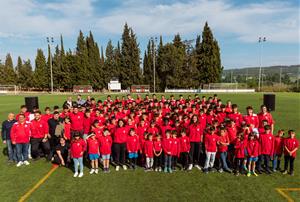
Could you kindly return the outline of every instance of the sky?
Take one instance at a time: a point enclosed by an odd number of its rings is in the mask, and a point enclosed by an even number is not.
[[[171,42],[175,34],[179,33],[183,40],[192,40],[202,33],[203,27],[207,21],[212,30],[215,37],[218,41],[221,51],[222,66],[226,69],[256,66],[260,64],[260,48],[262,44],[262,66],[283,65],[289,65],[300,64],[300,8],[298,0],[290,0],[278,1],[268,0],[264,1],[259,0],[128,0],[0,0],[0,58],[3,62],[6,54],[11,53],[15,62],[20,55],[24,59],[31,59],[33,65],[37,48],[42,48],[47,55],[47,45],[46,36],[54,36],[54,42],[59,44],[59,36],[63,34],[65,49],[75,50],[79,29],[87,35],[91,29],[99,46],[105,46],[110,38],[115,46],[121,37],[125,21],[135,31],[142,53],[143,53],[150,37],[158,37],[162,35],[164,43]],[[266,37],[266,42],[259,44],[257,39],[261,36]]]

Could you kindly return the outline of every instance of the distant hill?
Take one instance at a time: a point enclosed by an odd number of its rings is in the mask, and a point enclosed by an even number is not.
[[[300,63],[299,65],[283,66],[276,66],[262,67],[262,72],[265,74],[270,74],[280,73],[280,67],[282,70],[282,74],[287,74],[292,77],[297,75],[299,71],[298,69],[300,68]],[[259,67],[246,67],[242,68],[234,69],[229,69],[223,70],[223,75],[226,75],[231,73],[231,72],[235,75],[244,75],[253,76],[257,76],[259,72]]]

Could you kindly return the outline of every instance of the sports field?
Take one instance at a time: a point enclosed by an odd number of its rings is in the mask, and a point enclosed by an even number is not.
[[[195,169],[191,172],[182,172],[180,171],[170,174],[151,172],[146,173],[141,169],[116,172],[113,170],[108,174],[89,175],[87,166],[85,169],[83,178],[73,178],[73,174],[71,170],[64,168],[58,168],[34,191],[28,195],[27,201],[123,201],[239,201],[285,201],[289,198],[295,201],[300,201],[300,155],[295,160],[295,174],[293,177],[279,173],[268,175],[261,175],[257,177],[236,176],[226,173],[210,173],[207,175]],[[23,166],[18,168],[14,165],[7,165],[5,156],[1,153],[0,158],[0,201],[17,201],[37,184],[51,169],[51,164],[47,163],[43,160],[32,162],[30,166]],[[283,128],[287,130],[295,128],[298,140],[300,136],[300,94],[290,93],[276,93],[276,111],[271,113],[275,120],[275,129]],[[228,98],[239,105],[239,110],[244,113],[246,106],[252,105],[257,112],[264,96],[258,92],[254,94],[220,94],[219,96],[225,103]],[[1,121],[5,119],[8,112],[18,112],[20,105],[24,103],[24,96],[0,96],[0,117]],[[66,99],[66,95],[61,96],[53,95],[40,95],[39,100],[40,108],[42,109],[47,106],[62,105],[62,102]],[[284,188],[281,190],[288,198],[284,198],[275,188]],[[106,95],[93,96],[97,99],[104,99]],[[0,146],[1,152],[5,147],[1,142]]]

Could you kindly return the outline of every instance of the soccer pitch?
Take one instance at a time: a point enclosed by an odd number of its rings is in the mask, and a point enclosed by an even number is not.
[[[54,171],[51,176],[34,191],[30,195],[27,200],[30,201],[97,201],[172,201],[287,201],[287,199],[280,195],[276,188],[282,188],[284,193],[291,199],[300,201],[300,161],[298,156],[295,161],[295,176],[283,175],[280,173],[269,175],[264,174],[257,177],[236,176],[226,173],[213,173],[205,174],[195,169],[191,172],[186,172],[178,171],[171,174],[152,172],[145,173],[142,168],[135,171],[129,170],[116,172],[112,169],[112,173],[104,174],[101,172],[97,175],[89,175],[87,166],[83,169],[85,174],[83,178],[73,178],[73,171],[66,168],[59,168]],[[14,165],[7,165],[6,161],[7,157],[2,154],[0,156],[0,197],[1,201],[17,201],[35,186],[51,169],[51,164],[41,160],[33,162],[28,166],[23,166],[18,168]],[[300,136],[300,94],[292,93],[276,93],[276,111],[272,113],[275,120],[275,132],[279,129],[295,129],[298,140]],[[263,94],[259,93],[249,94],[218,94],[224,103],[229,99],[234,103],[238,104],[240,112],[245,113],[246,106],[252,105],[257,113],[263,101]],[[24,96],[0,96],[0,114],[1,122],[5,120],[8,112],[13,112],[18,113],[20,104],[24,104]],[[39,95],[39,104],[42,111],[47,105],[52,108],[55,104],[61,106],[67,95]],[[106,95],[92,95],[97,99],[105,99]],[[5,146],[0,142],[0,148],[2,152]],[[280,165],[283,167],[283,160]]]

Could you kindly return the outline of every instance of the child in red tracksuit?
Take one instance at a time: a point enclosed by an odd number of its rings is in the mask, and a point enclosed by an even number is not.
[[[174,130],[170,133],[172,134],[173,142],[171,151],[172,159],[172,170],[175,171],[176,171],[177,162],[178,158],[180,155],[180,142],[178,138],[177,137],[177,132],[178,131]]]
[[[181,131],[181,137],[179,138],[180,152],[180,157],[182,164],[183,169],[186,170],[188,169],[189,157],[190,146],[190,142],[189,138],[186,134],[186,130],[184,127]]]
[[[268,125],[264,126],[265,132],[259,135],[260,149],[260,154],[258,162],[258,171],[257,171],[260,175],[262,172],[262,164],[264,161],[265,169],[267,174],[271,174],[271,172],[269,166],[270,159],[273,153],[274,147],[274,137],[271,132],[271,127]]]
[[[102,135],[99,139],[100,147],[100,151],[103,162],[103,169],[104,173],[108,173],[110,172],[109,167],[110,156],[111,154],[112,140],[109,129],[105,128],[103,132],[103,137]]]
[[[294,130],[290,130],[288,131],[289,137],[285,139],[284,144],[284,161],[285,159],[284,166],[284,170],[283,174],[287,174],[288,164],[290,164],[290,175],[293,176],[294,174],[294,161],[296,157],[296,151],[298,150],[299,144],[298,140],[295,138],[295,134],[296,135]]]
[[[238,134],[236,139],[235,142],[234,146],[235,150],[235,175],[238,176],[242,170],[243,169],[242,167],[245,155],[245,150],[244,133],[242,132]]]
[[[167,172],[172,173],[172,167],[171,169],[172,159],[172,155],[171,151],[172,151],[173,138],[171,138],[171,132],[170,130],[166,130],[165,135],[166,136],[163,140],[162,145],[163,145],[164,157],[164,172],[167,173]]]
[[[233,172],[229,168],[227,164],[227,156],[228,146],[230,142],[229,139],[228,135],[227,135],[225,127],[220,127],[219,132],[219,136],[218,146],[219,164],[219,172],[222,173],[223,171],[223,170],[230,173]]]
[[[281,131],[280,129],[275,137],[274,135],[274,146],[273,159],[272,164],[273,162],[273,172],[280,171],[280,162],[283,151],[283,145],[284,141],[283,134],[284,136],[284,131],[282,128]]]
[[[99,150],[99,142],[97,138],[96,140],[96,136],[94,132],[89,132],[91,133],[87,136],[87,140],[88,152],[89,158],[91,162],[91,169],[90,174],[96,173],[97,175],[98,173],[98,160],[100,155]]]
[[[255,171],[256,161],[258,160],[259,150],[259,141],[258,143],[257,137],[254,132],[251,132],[248,137],[247,149],[248,157],[248,171],[247,176],[250,177],[252,173],[254,176],[258,176]]]
[[[156,134],[156,138],[153,143],[154,157],[154,163],[155,171],[161,172],[162,171],[161,166],[162,168],[162,151],[163,153],[162,147],[161,136],[158,134]]]
[[[152,169],[154,160],[153,159],[153,143],[152,136],[153,138],[152,134],[148,134],[147,139],[144,144],[144,151],[146,159],[146,162],[145,171],[151,171]]]
[[[130,165],[133,169],[136,169],[138,154],[138,152],[140,148],[140,144],[138,135],[136,133],[134,128],[131,128],[129,132],[129,135],[127,139],[127,147],[128,157]]]
[[[80,133],[79,132],[75,132],[74,135],[74,139],[72,140],[70,150],[72,160],[73,158],[74,164],[74,171],[75,169],[74,177],[82,177],[83,175],[83,156],[84,152],[86,149],[86,144],[84,140],[80,137]],[[80,172],[78,175],[78,167],[80,167]]]

